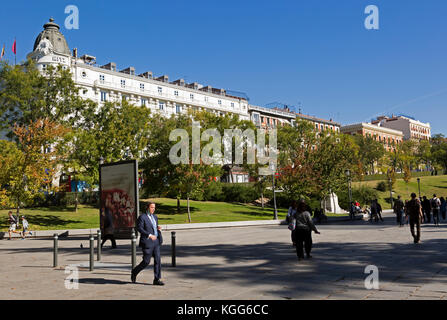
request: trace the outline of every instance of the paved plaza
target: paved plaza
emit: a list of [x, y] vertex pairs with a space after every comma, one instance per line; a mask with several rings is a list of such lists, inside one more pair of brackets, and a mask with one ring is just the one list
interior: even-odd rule
[[[117, 249], [111, 250], [109, 241], [104, 247], [101, 262], [92, 273], [88, 270], [89, 244], [86, 235], [59, 239], [59, 268], [52, 268], [52, 239], [0, 240], [0, 299], [163, 299], [188, 300], [279, 299], [284, 300], [309, 299], [447, 299], [447, 226], [422, 225], [421, 244], [413, 244], [408, 226], [398, 228], [393, 214], [387, 214], [383, 223], [373, 224], [363, 221], [348, 221], [317, 226], [322, 235], [314, 235], [313, 259], [298, 262], [295, 251], [290, 242], [290, 233], [286, 226], [261, 226], [177, 231], [177, 267], [171, 267], [171, 235], [167, 230], [164, 234], [165, 242], [162, 248], [162, 276], [166, 285], [162, 287], [153, 286], [153, 263], [139, 275], [135, 284], [130, 282], [131, 245], [129, 240], [119, 240]], [[376, 265], [379, 271], [379, 290], [366, 290], [365, 285], [365, 268], [369, 265]], [[70, 290], [65, 288], [65, 268], [69, 265], [79, 266], [79, 288]], [[137, 263], [141, 262], [141, 252], [138, 247]]]

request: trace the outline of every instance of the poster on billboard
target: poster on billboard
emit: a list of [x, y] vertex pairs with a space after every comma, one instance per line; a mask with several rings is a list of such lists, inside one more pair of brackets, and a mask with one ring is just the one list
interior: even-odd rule
[[138, 164], [135, 159], [130, 161], [126, 161], [100, 165], [100, 226], [102, 235], [112, 235], [118, 239], [130, 239], [132, 231], [136, 226], [136, 222], [139, 210], [139, 199], [137, 183], [138, 183]]

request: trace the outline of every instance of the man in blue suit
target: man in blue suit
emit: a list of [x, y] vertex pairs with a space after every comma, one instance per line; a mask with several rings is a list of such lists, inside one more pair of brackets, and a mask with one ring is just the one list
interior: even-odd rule
[[140, 215], [137, 221], [137, 229], [140, 234], [140, 240], [139, 245], [142, 249], [143, 253], [143, 261], [131, 271], [131, 281], [135, 284], [138, 273], [139, 273], [149, 265], [151, 257], [154, 256], [154, 278], [153, 285], [165, 285], [161, 280], [161, 266], [160, 249], [163, 239], [162, 240], [161, 228], [158, 224], [158, 217], [154, 214], [155, 210], [155, 203], [151, 202], [149, 204], [147, 212]]

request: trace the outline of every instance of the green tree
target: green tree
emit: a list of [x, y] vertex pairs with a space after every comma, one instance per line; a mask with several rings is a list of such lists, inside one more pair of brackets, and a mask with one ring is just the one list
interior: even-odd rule
[[37, 69], [33, 61], [30, 60], [24, 64], [12, 66], [5, 62], [0, 62], [0, 130], [6, 130], [11, 138], [14, 125], [27, 125], [32, 121], [43, 119], [69, 127], [74, 125], [80, 119], [86, 104], [92, 104], [92, 102], [81, 99], [79, 95], [79, 88], [74, 82], [71, 74], [69, 70], [65, 70], [60, 65], [56, 67], [48, 66], [44, 74]]
[[2, 169], [0, 175], [0, 185], [5, 186], [6, 194], [15, 205], [17, 210], [18, 215], [21, 204], [32, 199], [36, 194], [42, 190], [49, 191], [52, 187], [52, 180], [56, 171], [61, 156], [53, 146], [62, 140], [64, 136], [69, 130], [64, 127], [48, 120], [37, 120], [31, 122], [27, 125], [15, 126], [13, 132], [16, 142], [1, 141], [0, 164]]

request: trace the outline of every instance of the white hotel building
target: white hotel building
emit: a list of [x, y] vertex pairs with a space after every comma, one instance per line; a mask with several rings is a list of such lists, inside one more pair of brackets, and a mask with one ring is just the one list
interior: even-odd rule
[[43, 71], [50, 65], [61, 65], [72, 72], [75, 83], [81, 87], [81, 96], [86, 99], [90, 99], [100, 104], [106, 101], [119, 101], [125, 99], [134, 104], [149, 108], [155, 113], [168, 117], [173, 114], [180, 113], [186, 113], [188, 109], [197, 110], [205, 110], [220, 115], [229, 113], [239, 115], [241, 120], [250, 120], [247, 99], [228, 94], [226, 90], [213, 88], [209, 86], [204, 86], [197, 83], [187, 83], [182, 79], [175, 80], [170, 82], [167, 75], [155, 76], [149, 71], [137, 74], [134, 67], [128, 67], [121, 70], [112, 62], [102, 66], [96, 65], [96, 58], [89, 55], [78, 57], [76, 48], [71, 52], [64, 36], [60, 31], [60, 27], [52, 19], [44, 25], [44, 30], [40, 33], [35, 42], [33, 51], [27, 57], [35, 61], [39, 70]]

